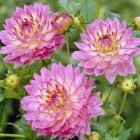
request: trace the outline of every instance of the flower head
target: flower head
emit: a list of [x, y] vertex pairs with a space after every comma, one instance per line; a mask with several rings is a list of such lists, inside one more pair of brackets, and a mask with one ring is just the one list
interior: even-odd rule
[[59, 137], [60, 140], [67, 138], [72, 138], [75, 136], [79, 136], [81, 140], [84, 134], [90, 135], [90, 119], [104, 114], [104, 110], [100, 107], [103, 102], [97, 97], [99, 93], [91, 94], [93, 87], [93, 80], [88, 80], [85, 75], [86, 74], [80, 73], [80, 68], [73, 68], [70, 64], [66, 67], [60, 64], [53, 64], [50, 72], [47, 68], [41, 68], [41, 75], [35, 74], [34, 76], [34, 80], [31, 81], [31, 85], [26, 85], [26, 90], [29, 95], [23, 98], [21, 102], [22, 108], [26, 111], [25, 118], [31, 125], [33, 130], [36, 130], [38, 133], [38, 135], [51, 135], [52, 138]]
[[72, 21], [73, 21], [71, 16], [69, 14], [63, 13], [61, 14], [57, 16], [56, 16], [55, 20], [54, 25], [56, 29], [59, 33], [63, 33], [67, 31], [72, 23]]
[[54, 22], [55, 14], [51, 15], [49, 10], [49, 6], [41, 5], [43, 4], [36, 3], [36, 4], [28, 6], [24, 6], [24, 8], [17, 8], [12, 17], [11, 18], [6, 20], [6, 25], [4, 25], [5, 30], [1, 31], [0, 34], [0, 39], [5, 46], [4, 46], [0, 52], [2, 54], [7, 54], [7, 55], [4, 60], [10, 63], [14, 63], [15, 67], [26, 64], [30, 64], [34, 63], [35, 60], [44, 59], [49, 59], [51, 56], [53, 51], [59, 49], [64, 45], [65, 41], [64, 35], [58, 33], [54, 27]]
[[114, 20], [108, 19], [104, 21], [100, 19], [95, 20], [92, 24], [88, 25], [87, 26], [87, 33], [80, 34], [82, 35], [81, 36], [83, 43], [76, 43], [76, 46], [81, 50], [79, 51], [74, 52], [73, 57], [79, 60], [80, 61], [79, 66], [85, 67], [84, 68], [85, 73], [90, 74], [95, 74], [96, 76], [105, 74], [106, 77], [109, 81], [112, 84], [115, 79], [116, 75], [125, 76], [129, 74], [134, 74], [135, 72], [135, 68], [133, 62], [133, 57], [138, 56], [136, 55], [140, 54], [140, 49], [137, 47], [140, 43], [140, 39], [134, 37], [132, 28], [126, 28], [126, 23], [125, 21], [121, 22], [116, 18]]

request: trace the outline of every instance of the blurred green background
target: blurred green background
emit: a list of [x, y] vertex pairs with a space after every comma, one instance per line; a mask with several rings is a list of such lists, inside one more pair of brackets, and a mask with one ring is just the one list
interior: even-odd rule
[[[128, 96], [123, 113], [123, 118], [127, 121], [126, 125], [126, 129], [132, 127], [133, 129], [132, 134], [130, 140], [140, 140], [140, 87], [140, 56], [138, 56], [135, 60], [136, 70], [137, 68], [137, 73], [135, 76], [137, 79], [137, 88], [135, 91], [135, 95], [128, 95]], [[100, 17], [104, 17], [106, 11], [110, 11], [112, 12], [120, 15], [121, 19], [124, 19], [130, 23], [132, 23], [134, 19], [136, 16], [140, 16], [140, 0], [116, 0], [118, 1], [112, 0], [102, 0], [102, 4], [100, 13]], [[64, 10], [60, 5], [57, 0], [26, 0], [0, 0], [0, 30], [2, 30], [5, 19], [10, 17], [17, 6], [22, 8], [25, 3], [27, 5], [32, 3], [39, 2], [50, 5], [52, 11], [64, 11]], [[4, 114], [4, 115], [8, 117], [3, 117], [1, 111], [1, 107], [4, 103], [1, 104], [0, 109], [0, 118], [2, 118], [2, 122], [10, 122], [18, 124], [20, 123], [23, 124], [26, 122], [18, 122], [19, 118], [19, 103], [17, 100], [13, 100], [9, 99], [6, 103], [5, 107]], [[116, 106], [116, 108], [118, 108], [122, 98], [122, 94], [120, 90], [116, 87], [113, 94], [112, 95], [109, 103], [110, 107], [112, 105]], [[53, 61], [60, 61], [65, 64], [66, 64], [66, 53], [65, 46], [61, 52], [56, 52], [53, 58]], [[80, 31], [79, 29], [71, 29], [69, 36], [70, 38], [70, 42], [73, 42], [79, 39], [79, 35]], [[8, 127], [3, 126], [0, 126], [0, 132], [10, 133], [14, 133], [17, 129], [21, 129], [19, 128], [13, 129], [13, 125], [7, 124]], [[6, 78], [4, 77], [7, 72], [6, 68], [0, 63], [0, 79]], [[106, 126], [106, 125], [109, 126], [111, 122], [112, 123], [109, 117], [108, 116], [101, 119], [101, 123]], [[96, 5], [96, 1], [94, 0], [89, 1], [92, 3], [95, 8], [90, 10], [91, 16], [96, 14], [95, 13]], [[71, 47], [71, 52], [76, 49], [74, 43], [70, 43]], [[3, 89], [0, 88], [0, 103], [2, 99], [2, 97]], [[105, 96], [108, 91], [108, 87], [107, 87], [104, 94], [105, 94]], [[73, 60], [71, 58], [71, 62], [75, 64]], [[5, 131], [1, 129], [5, 127]], [[79, 0], [75, 0], [76, 2], [81, 1]]]

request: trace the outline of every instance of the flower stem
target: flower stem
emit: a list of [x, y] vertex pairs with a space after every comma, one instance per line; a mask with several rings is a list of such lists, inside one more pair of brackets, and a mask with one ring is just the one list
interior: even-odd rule
[[100, 98], [104, 97], [103, 96], [103, 94], [105, 86], [105, 78], [104, 76], [102, 84], [102, 88]]
[[97, 7], [96, 14], [95, 18], [99, 18], [100, 10], [102, 0], [97, 0], [96, 7]]
[[109, 92], [107, 97], [106, 98], [106, 99], [103, 104], [103, 106], [105, 106], [107, 102], [108, 101], [113, 89], [114, 85], [113, 83], [112, 85]]
[[70, 48], [69, 44], [68, 35], [69, 34], [65, 33], [66, 42], [67, 50], [67, 62], [69, 65], [70, 61]]
[[81, 26], [81, 30], [85, 33], [86, 33], [85, 29]]
[[14, 134], [6, 134], [0, 133], [0, 137], [13, 137], [24, 138], [25, 136], [24, 135]]
[[120, 116], [124, 107], [124, 105], [127, 95], [127, 93], [124, 93], [124, 94], [121, 105], [119, 111], [118, 115]]
[[5, 100], [3, 101], [2, 101], [1, 105], [1, 109], [0, 122], [0, 129], [2, 126], [2, 121], [4, 113], [6, 102], [6, 100]]
[[[105, 77], [103, 77], [102, 88], [100, 96], [100, 98], [103, 98], [103, 94], [105, 86]], [[97, 121], [98, 123], [100, 120], [100, 116], [98, 116]]]

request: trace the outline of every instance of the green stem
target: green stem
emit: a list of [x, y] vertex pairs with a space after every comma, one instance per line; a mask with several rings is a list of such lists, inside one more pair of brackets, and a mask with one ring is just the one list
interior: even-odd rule
[[81, 26], [82, 33], [83, 31], [85, 33], [86, 32], [84, 28]]
[[13, 137], [24, 138], [25, 136], [24, 135], [12, 134], [6, 134], [0, 133], [0, 137]]
[[[100, 96], [100, 98], [103, 98], [103, 94], [105, 86], [105, 77], [103, 77], [102, 88]], [[100, 116], [98, 116], [97, 121], [98, 123], [100, 120]]]
[[96, 6], [97, 7], [96, 14], [95, 18], [99, 18], [100, 10], [102, 0], [95, 0], [97, 1]]
[[127, 95], [127, 93], [124, 93], [124, 94], [121, 105], [119, 111], [118, 115], [120, 116], [124, 107], [124, 105]]
[[113, 83], [112, 85], [109, 92], [107, 97], [103, 104], [103, 106], [105, 106], [107, 102], [108, 101], [113, 89], [114, 85]]
[[5, 108], [4, 110], [6, 102], [6, 101], [5, 99], [1, 104], [1, 109], [0, 122], [0, 129], [2, 126], [2, 121], [4, 112]]
[[105, 78], [104, 76], [102, 84], [102, 88], [100, 98], [104, 97], [103, 96], [103, 94], [105, 86]]
[[67, 52], [67, 62], [69, 65], [70, 61], [70, 49], [68, 37], [68, 34], [66, 32], [65, 36], [66, 40]]

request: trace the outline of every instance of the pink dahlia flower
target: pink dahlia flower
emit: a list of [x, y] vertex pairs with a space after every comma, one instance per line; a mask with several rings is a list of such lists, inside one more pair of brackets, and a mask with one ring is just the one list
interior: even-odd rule
[[60, 64], [53, 64], [50, 72], [47, 68], [41, 68], [41, 75], [35, 74], [34, 76], [34, 80], [31, 81], [31, 85], [28, 85], [25, 87], [27, 92], [29, 95], [23, 98], [21, 102], [22, 108], [26, 111], [25, 118], [31, 125], [33, 130], [36, 130], [38, 135], [51, 135], [52, 138], [59, 137], [60, 140], [64, 140], [66, 138], [72, 138], [77, 135], [82, 140], [83, 134], [90, 134], [90, 119], [104, 114], [104, 110], [100, 106], [102, 105], [102, 101], [97, 97], [99, 93], [91, 94], [93, 87], [93, 80], [88, 80], [84, 74], [80, 72], [79, 68], [74, 68], [69, 64], [66, 68]]
[[4, 25], [5, 30], [1, 31], [0, 34], [0, 39], [5, 46], [4, 46], [0, 52], [2, 54], [7, 54], [7, 55], [4, 60], [10, 63], [14, 63], [15, 67], [26, 64], [30, 64], [34, 63], [35, 60], [44, 59], [48, 59], [52, 56], [52, 52], [55, 50], [60, 49], [64, 45], [65, 41], [64, 35], [57, 32], [54, 27], [54, 20], [56, 16], [56, 14], [51, 15], [49, 10], [49, 6], [41, 5], [43, 4], [36, 3], [36, 4], [28, 6], [24, 6], [24, 8], [23, 9], [19, 8], [18, 7], [11, 18], [6, 20], [6, 25]]
[[134, 74], [135, 72], [135, 68], [133, 62], [133, 57], [138, 56], [136, 55], [140, 54], [140, 49], [137, 47], [140, 43], [140, 39], [134, 37], [132, 28], [126, 28], [126, 23], [125, 21], [121, 22], [116, 18], [114, 20], [108, 19], [104, 21], [100, 19], [95, 20], [92, 24], [88, 25], [87, 26], [87, 33], [80, 34], [83, 42], [81, 43], [76, 42], [76, 46], [81, 50], [73, 53], [73, 57], [80, 61], [79, 66], [85, 67], [84, 68], [84, 70], [86, 74], [95, 74], [96, 76], [105, 74], [105, 76], [111, 84], [115, 79], [117, 74], [118, 75], [122, 76], [126, 76], [129, 74]]

